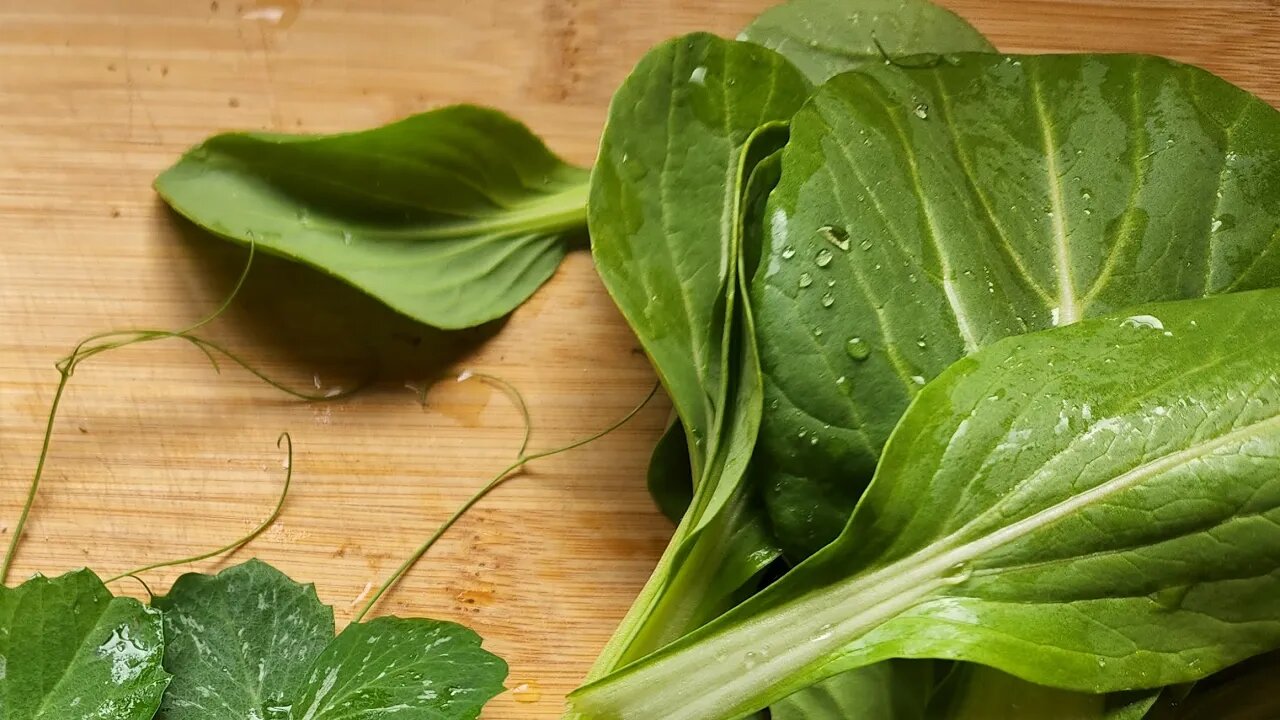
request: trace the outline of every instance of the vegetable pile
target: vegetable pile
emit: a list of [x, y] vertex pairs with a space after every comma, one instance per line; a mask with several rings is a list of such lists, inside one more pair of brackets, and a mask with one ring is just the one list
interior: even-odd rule
[[[422, 322], [446, 329], [473, 326], [508, 314], [549, 278], [567, 252], [587, 240], [606, 288], [646, 350], [676, 412], [651, 461], [649, 489], [678, 527], [652, 576], [570, 703], [570, 717], [585, 720], [1136, 718], [1278, 718], [1267, 679], [1280, 665], [1280, 246], [1280, 112], [1209, 72], [1161, 58], [1133, 55], [1002, 55], [962, 19], [923, 0], [794, 0], [764, 13], [734, 41], [699, 33], [651, 49], [615, 94], [595, 166], [589, 172], [564, 164], [521, 124], [489, 109], [451, 106], [366, 132], [316, 137], [239, 132], [210, 138], [159, 177], [155, 188], [176, 211], [216, 235], [317, 267]], [[186, 576], [150, 608], [111, 596], [88, 571], [0, 591], [0, 708], [12, 717], [198, 718], [473, 717], [500, 688], [506, 667], [461, 626], [424, 620], [377, 619], [334, 634], [332, 614], [308, 591], [256, 562], [212, 576]], [[52, 647], [53, 665], [9, 652], [20, 637]], [[97, 716], [68, 709], [92, 701]]]

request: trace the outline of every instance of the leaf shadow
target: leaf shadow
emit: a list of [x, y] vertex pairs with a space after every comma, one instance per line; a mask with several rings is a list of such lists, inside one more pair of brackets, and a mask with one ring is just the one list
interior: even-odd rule
[[[287, 366], [289, 378], [299, 383], [322, 377], [327, 388], [334, 379], [347, 383], [365, 380], [401, 384], [434, 379], [475, 351], [503, 327], [505, 318], [464, 330], [444, 330], [424, 325], [391, 309], [353, 287], [318, 270], [259, 252], [236, 299], [210, 330], [256, 366]], [[177, 276], [190, 279], [186, 291], [194, 305], [230, 295], [249, 255], [245, 247], [215, 237], [173, 213], [158, 200], [157, 214], [163, 218], [165, 234], [177, 239]]]

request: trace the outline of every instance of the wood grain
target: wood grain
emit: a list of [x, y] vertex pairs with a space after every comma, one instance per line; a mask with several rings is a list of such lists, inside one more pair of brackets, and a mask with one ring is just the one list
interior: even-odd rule
[[[43, 423], [57, 378], [51, 364], [85, 333], [128, 326], [177, 327], [209, 312], [230, 289], [244, 255], [186, 229], [159, 206], [148, 184], [182, 149], [215, 131], [234, 128], [328, 131], [368, 127], [449, 102], [479, 102], [513, 112], [576, 163], [590, 163], [611, 92], [648, 46], [675, 34], [701, 29], [734, 35], [768, 0], [548, 0], [542, 1], [318, 0], [259, 6], [222, 0], [0, 0], [0, 523], [7, 539], [37, 455]], [[270, 374], [303, 387], [350, 384], [376, 362], [384, 379], [355, 398], [323, 406], [293, 402], [236, 369], [215, 375], [193, 349], [170, 343], [134, 348], [87, 363], [76, 375], [57, 428], [49, 469], [13, 578], [89, 565], [104, 574], [212, 548], [249, 528], [267, 513], [284, 474], [275, 436], [287, 429], [296, 441], [296, 485], [282, 520], [234, 560], [257, 555], [316, 587], [344, 621], [358, 598], [515, 452], [519, 417], [499, 391], [451, 379], [466, 368], [497, 374], [523, 390], [535, 416], [534, 446], [556, 445], [606, 426], [643, 398], [654, 379], [646, 361], [581, 253], [507, 323], [452, 336], [415, 326], [334, 282], [272, 260], [256, 263], [247, 290], [210, 332]], [[486, 718], [553, 718], [647, 575], [671, 530], [645, 496], [643, 469], [669, 408], [659, 399], [622, 430], [593, 445], [538, 464], [471, 513], [381, 606], [384, 613], [434, 616], [470, 623], [512, 664], [511, 686], [527, 684], [531, 691], [498, 699]], [[950, 3], [1007, 51], [1149, 51], [1204, 65], [1276, 104], [1280, 103], [1280, 3], [1264, 0], [1103, 2], [958, 0]], [[154, 585], [164, 589], [180, 570], [153, 572]], [[409, 386], [429, 387], [425, 409]]]

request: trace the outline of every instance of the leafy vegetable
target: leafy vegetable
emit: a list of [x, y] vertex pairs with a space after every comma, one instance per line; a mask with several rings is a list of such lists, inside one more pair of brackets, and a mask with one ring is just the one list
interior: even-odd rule
[[838, 74], [862, 67], [869, 61], [882, 60], [888, 55], [896, 57], [930, 53], [991, 52], [995, 50], [979, 32], [957, 15], [926, 0], [792, 0], [765, 11], [743, 31], [739, 38], [771, 48], [784, 56], [817, 85]]
[[552, 275], [586, 221], [587, 172], [563, 163], [523, 125], [494, 110], [470, 106], [453, 106], [411, 117], [374, 130], [327, 136], [302, 136], [262, 133], [231, 133], [213, 137], [191, 151], [156, 180], [156, 190], [179, 213], [214, 234], [301, 262], [348, 282], [404, 314], [429, 325], [449, 329], [473, 326], [507, 315]]
[[647, 652], [724, 611], [727, 598], [776, 556], [740, 482], [755, 439], [760, 399], [753, 333], [739, 334], [737, 328], [747, 321], [740, 306], [742, 189], [756, 160], [775, 148], [781, 139], [770, 128], [790, 117], [808, 92], [803, 78], [782, 58], [762, 47], [696, 34], [664, 43], [649, 53], [615, 95], [592, 179], [589, 222], [594, 256], [604, 283], [651, 357], [690, 438], [691, 467], [696, 480], [692, 502], [657, 570], [595, 666], [600, 673]]
[[36, 576], [16, 588], [0, 587], [0, 715], [7, 720], [58, 720], [99, 717], [115, 720], [151, 720], [170, 678], [161, 665], [163, 642], [160, 614], [129, 598], [114, 598], [100, 580], [87, 569], [52, 578]]
[[154, 601], [164, 612], [167, 645], [164, 663], [175, 678], [158, 717], [167, 720], [241, 720], [245, 718], [331, 720], [361, 716], [390, 716], [426, 720], [474, 719], [487, 701], [500, 692], [508, 669], [503, 661], [480, 648], [480, 638], [463, 626], [434, 620], [386, 618], [351, 625], [335, 639], [332, 609], [321, 604], [311, 586], [301, 586], [264, 563], [253, 561], [210, 576], [189, 573], [177, 581], [168, 596]]
[[649, 657], [576, 692], [575, 708], [589, 718], [733, 718], [837, 673], [893, 657], [960, 659], [989, 665], [1040, 684], [1093, 693], [1157, 687], [1194, 680], [1280, 644], [1280, 572], [1280, 486], [1274, 473], [1280, 449], [1280, 291], [1259, 291], [1209, 299], [1137, 307], [1128, 318], [1108, 317], [1002, 341], [948, 368], [917, 396], [887, 445], [875, 479], [840, 539], [732, 612]]
[[961, 357], [1004, 337], [1111, 312], [1139, 302], [1188, 298], [1277, 285], [1280, 270], [1280, 114], [1248, 93], [1196, 68], [1146, 56], [1025, 56], [961, 55], [920, 68], [877, 66], [833, 79], [796, 115], [783, 157], [783, 175], [767, 206], [765, 257], [752, 287], [766, 396], [758, 462], [768, 478], [761, 481], [779, 542], [792, 558], [806, 557], [838, 535], [871, 474], [884, 441], [921, 385]]

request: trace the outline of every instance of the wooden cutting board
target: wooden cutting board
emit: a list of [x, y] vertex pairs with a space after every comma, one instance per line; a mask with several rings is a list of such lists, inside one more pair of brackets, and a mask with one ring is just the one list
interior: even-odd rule
[[[575, 163], [590, 163], [611, 93], [648, 47], [674, 34], [703, 29], [731, 36], [770, 0], [284, 0], [262, 5], [219, 0], [0, 0], [0, 540], [7, 542], [37, 457], [44, 421], [58, 378], [51, 365], [87, 333], [132, 326], [177, 328], [212, 310], [229, 290], [245, 256], [176, 222], [157, 201], [148, 183], [186, 147], [221, 129], [254, 128], [313, 132], [363, 128], [451, 102], [494, 104], [529, 124]], [[588, 255], [579, 252], [507, 324], [449, 335], [414, 325], [339, 284], [278, 261], [259, 259], [245, 292], [209, 332], [274, 377], [302, 388], [350, 385], [377, 362], [385, 379], [356, 397], [323, 406], [292, 401], [234, 367], [215, 375], [195, 350], [169, 341], [91, 360], [75, 376], [56, 428], [46, 479], [11, 580], [88, 565], [105, 574], [213, 548], [248, 530], [269, 512], [285, 472], [274, 440], [281, 431], [293, 433], [295, 488], [280, 522], [235, 557], [149, 574], [160, 590], [185, 569], [208, 571], [258, 555], [316, 588], [345, 623], [356, 602], [517, 449], [521, 422], [506, 396], [480, 383], [453, 381], [466, 368], [501, 376], [523, 392], [533, 413], [533, 447], [551, 447], [604, 427], [641, 400], [654, 382], [648, 363], [596, 278]], [[646, 577], [671, 532], [644, 492], [644, 465], [670, 407], [659, 398], [622, 430], [578, 451], [540, 462], [470, 513], [382, 605], [382, 613], [440, 617], [472, 625], [511, 665], [510, 687], [484, 715], [492, 719], [553, 718]], [[1149, 51], [1200, 64], [1280, 105], [1280, 3], [1275, 0], [1144, 0], [1139, 2], [959, 0], [950, 3], [1006, 51]]]

